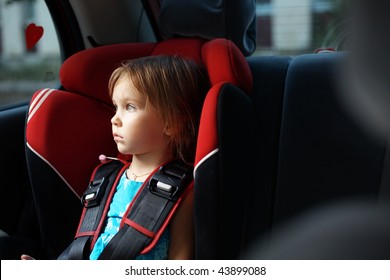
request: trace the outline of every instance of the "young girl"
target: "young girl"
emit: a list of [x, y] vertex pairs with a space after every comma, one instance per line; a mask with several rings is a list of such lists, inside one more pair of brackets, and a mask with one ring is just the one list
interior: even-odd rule
[[[206, 76], [198, 66], [193, 62], [177, 56], [152, 56], [128, 61], [114, 71], [109, 82], [109, 90], [116, 112], [111, 120], [112, 126], [113, 138], [120, 153], [132, 155], [132, 163], [122, 176], [118, 184], [107, 215], [106, 224], [95, 244], [90, 255], [90, 259], [98, 259], [103, 250], [112, 238], [118, 231], [122, 216], [147, 177], [160, 165], [175, 159], [179, 159], [189, 164], [193, 164], [194, 159], [197, 129], [202, 101], [208, 86]], [[169, 225], [154, 248], [147, 254], [138, 256], [137, 259], [191, 259], [194, 255], [194, 231], [192, 207], [192, 191], [183, 200]], [[29, 259], [24, 254], [21, 259]]]

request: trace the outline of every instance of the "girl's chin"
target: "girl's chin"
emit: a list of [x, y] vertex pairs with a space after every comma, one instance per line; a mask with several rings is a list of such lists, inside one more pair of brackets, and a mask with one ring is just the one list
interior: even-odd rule
[[132, 154], [133, 154], [131, 150], [132, 149], [129, 149], [122, 146], [124, 145], [118, 144], [117, 143], [117, 148], [118, 152], [125, 155]]

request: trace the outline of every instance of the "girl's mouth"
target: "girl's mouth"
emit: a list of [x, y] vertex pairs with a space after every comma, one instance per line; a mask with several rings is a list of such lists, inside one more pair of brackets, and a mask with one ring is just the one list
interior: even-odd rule
[[123, 137], [115, 133], [113, 133], [113, 137], [115, 141], [118, 141], [123, 139]]

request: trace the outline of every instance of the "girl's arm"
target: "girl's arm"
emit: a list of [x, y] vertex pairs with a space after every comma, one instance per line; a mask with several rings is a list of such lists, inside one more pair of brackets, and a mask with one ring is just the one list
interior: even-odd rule
[[186, 196], [177, 210], [172, 220], [170, 227], [171, 234], [171, 238], [169, 250], [169, 259], [183, 260], [188, 259], [194, 259], [194, 229], [193, 206], [193, 188]]

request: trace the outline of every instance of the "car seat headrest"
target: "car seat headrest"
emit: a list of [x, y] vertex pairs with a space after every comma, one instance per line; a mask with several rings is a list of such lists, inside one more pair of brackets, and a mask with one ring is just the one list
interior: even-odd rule
[[201, 51], [202, 47], [206, 40], [199, 38], [175, 38], [157, 43], [151, 55], [180, 55], [191, 59], [198, 63], [202, 64], [202, 56]]
[[221, 82], [225, 82], [233, 84], [248, 94], [252, 91], [253, 81], [251, 71], [245, 58], [235, 44], [229, 40], [221, 39], [215, 39], [204, 44], [202, 50], [202, 60], [208, 72], [211, 85], [215, 85]]
[[225, 38], [234, 42], [246, 57], [250, 55], [254, 52], [256, 45], [256, 9], [254, 0], [210, 0], [206, 1], [192, 0], [161, 0], [161, 4], [158, 24], [160, 32], [164, 39], [167, 39], [179, 36], [190, 37], [201, 37], [209, 40], [217, 38]]
[[108, 81], [110, 76], [113, 71], [122, 61], [135, 58], [153, 55], [182, 55], [205, 65], [212, 86], [223, 81], [237, 86], [247, 93], [251, 92], [252, 84], [252, 79], [251, 72], [245, 58], [238, 48], [231, 41], [224, 39], [217, 39], [210, 41], [198, 38], [177, 38], [157, 43], [132, 43], [111, 45], [99, 47], [82, 51], [73, 55], [64, 62], [60, 70], [60, 80], [63, 87], [68, 91], [95, 99], [108, 105], [112, 104], [108, 92]]
[[209, 41], [203, 40], [199, 38], [178, 38], [160, 42], [155, 48], [152, 54], [155, 55], [172, 55], [176, 54], [188, 57], [204, 65], [208, 73], [211, 85], [215, 85], [221, 82], [225, 82], [230, 83], [238, 87], [247, 93], [251, 92], [253, 83], [250, 68], [245, 58], [239, 49], [232, 41], [220, 38]]
[[61, 67], [60, 72], [60, 81], [62, 86], [68, 91], [93, 98], [110, 105], [113, 104], [108, 94], [108, 82], [112, 72], [124, 59], [131, 59], [150, 55], [155, 46], [154, 43], [130, 43], [128, 44], [121, 44], [105, 46], [95, 48], [82, 51], [75, 54], [68, 58]]

